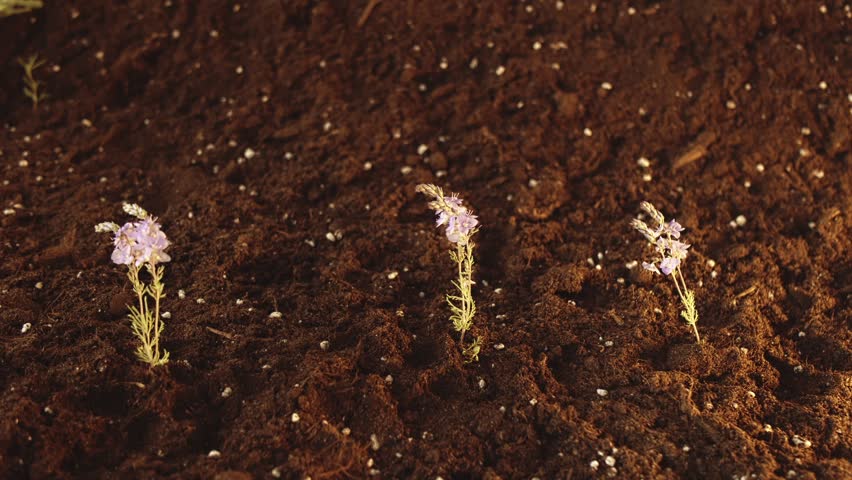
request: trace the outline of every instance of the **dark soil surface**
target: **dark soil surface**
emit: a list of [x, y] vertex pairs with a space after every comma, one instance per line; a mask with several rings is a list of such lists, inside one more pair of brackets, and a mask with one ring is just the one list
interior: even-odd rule
[[[338, 0], [224, 1], [53, 1], [34, 14], [0, 19], [0, 479], [329, 479], [334, 478], [471, 479], [666, 478], [715, 479], [852, 479], [852, 264], [850, 260], [852, 16], [848, 2], [687, 0], [674, 2]], [[169, 366], [152, 371], [136, 360], [125, 305], [131, 292], [122, 267], [110, 263], [110, 238], [92, 230], [100, 220], [126, 221], [120, 203], [137, 202], [159, 216], [171, 240], [163, 344], [173, 357]], [[427, 181], [459, 193], [479, 214], [476, 334], [485, 341], [478, 363], [465, 364], [443, 300], [454, 274], [448, 244], [414, 185]], [[632, 266], [652, 252], [629, 224], [644, 199], [684, 224], [691, 251], [683, 272], [699, 298], [701, 346], [678, 315], [677, 295], [669, 282]], [[35, 73], [50, 96], [35, 109], [23, 95], [18, 58], [37, 53], [48, 62]]]

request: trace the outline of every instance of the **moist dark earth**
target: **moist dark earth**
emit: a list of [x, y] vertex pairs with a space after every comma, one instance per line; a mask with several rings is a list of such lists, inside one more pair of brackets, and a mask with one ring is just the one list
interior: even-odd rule
[[[430, 1], [406, 0], [131, 1], [52, 1], [31, 14], [0, 19], [0, 363], [0, 477], [11, 479], [596, 479], [852, 479], [852, 264], [850, 260], [852, 12], [844, 1]], [[151, 370], [137, 360], [125, 305], [133, 300], [123, 267], [110, 263], [111, 239], [92, 227], [107, 220], [123, 223], [122, 202], [137, 202], [159, 217], [172, 242], [166, 275], [164, 347], [172, 354], [168, 366]], [[478, 362], [465, 363], [444, 299], [454, 275], [448, 243], [415, 185], [429, 182], [461, 195], [479, 217], [474, 295], [479, 309], [472, 333], [484, 341]], [[691, 247], [683, 272], [699, 303], [701, 345], [681, 318], [672, 282], [635, 266], [654, 252], [629, 225], [645, 199], [682, 224]], [[36, 54], [46, 62], [34, 75], [49, 96], [35, 108], [24, 95], [19, 58]]]

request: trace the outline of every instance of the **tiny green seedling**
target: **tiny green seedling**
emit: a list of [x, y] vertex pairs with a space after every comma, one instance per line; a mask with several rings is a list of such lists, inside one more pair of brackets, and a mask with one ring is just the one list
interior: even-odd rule
[[421, 184], [416, 187], [416, 191], [432, 197], [429, 207], [436, 212], [438, 226], [446, 225], [446, 235], [449, 241], [456, 245], [456, 251], [450, 251], [450, 256], [457, 265], [458, 277], [453, 283], [457, 293], [447, 295], [446, 299], [451, 311], [450, 319], [456, 331], [460, 331], [460, 343], [468, 362], [476, 361], [481, 348], [481, 339], [477, 337], [469, 347], [464, 345], [464, 335], [473, 325], [476, 308], [472, 294], [474, 257], [473, 252], [475, 246], [471, 239], [478, 230], [478, 218], [462, 205], [462, 200], [456, 196], [445, 196], [441, 188], [430, 184]]
[[631, 222], [631, 226], [640, 232], [655, 248], [659, 256], [659, 263], [642, 262], [642, 267], [654, 273], [669, 276], [673, 281], [684, 308], [680, 313], [686, 323], [692, 327], [698, 343], [700, 343], [700, 336], [697, 329], [698, 313], [695, 302], [695, 296], [693, 291], [688, 289], [680, 267], [682, 262], [687, 257], [688, 249], [691, 245], [678, 241], [684, 228], [675, 220], [666, 222], [664, 215], [648, 202], [641, 202], [641, 208], [656, 222], [656, 227], [652, 229], [643, 221], [637, 218]]
[[8, 16], [30, 12], [30, 11], [41, 8], [43, 5], [43, 0], [0, 0], [0, 18]]
[[19, 58], [18, 62], [24, 70], [24, 95], [31, 100], [33, 104], [33, 109], [37, 108], [39, 103], [47, 98], [47, 94], [40, 90], [42, 83], [34, 78], [34, 74], [35, 70], [44, 65], [44, 60], [38, 58], [37, 53], [27, 58], [26, 60]]

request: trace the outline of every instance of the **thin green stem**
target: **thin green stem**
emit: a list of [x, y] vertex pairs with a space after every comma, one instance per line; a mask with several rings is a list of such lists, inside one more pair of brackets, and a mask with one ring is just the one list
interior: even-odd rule
[[451, 319], [456, 330], [460, 332], [460, 343], [464, 344], [465, 332], [471, 328], [476, 309], [472, 296], [473, 250], [474, 246], [468, 237], [462, 242], [458, 242], [456, 252], [451, 252], [451, 256], [457, 265], [457, 280], [453, 282], [458, 293], [454, 295], [448, 295], [447, 299], [452, 312]]
[[697, 324], [695, 323], [693, 323], [691, 324], [694, 331], [695, 337], [696, 335], [697, 343], [699, 344], [701, 343], [701, 339], [697, 328]]
[[[139, 303], [138, 311], [141, 319], [147, 318], [147, 303], [144, 297], [145, 289], [139, 278], [139, 268], [135, 265], [131, 264], [129, 268], [129, 276], [135, 292], [137, 295], [138, 305]], [[144, 335], [141, 339], [144, 345], [150, 344], [149, 329], [144, 329], [140, 332]]]
[[[670, 276], [675, 285], [680, 298], [681, 298], [682, 302], [685, 303], [685, 298], [677, 277], [677, 273], [679, 270], [679, 266], [671, 276]], [[685, 284], [684, 286], [684, 291], [685, 289]]]
[[[462, 305], [461, 304], [462, 316], [462, 322], [466, 316], [468, 308], [467, 307], [467, 296], [465, 290], [465, 280], [463, 271], [463, 267], [465, 260], [465, 255], [464, 246], [458, 243], [457, 248], [457, 257], [458, 277], [460, 294]], [[460, 332], [460, 344], [464, 345], [463, 342], [466, 331], [463, 325], [461, 325]]]
[[685, 279], [682, 273], [680, 266], [678, 266], [675, 271], [677, 275], [680, 279], [680, 282], [683, 288], [684, 293], [685, 292], [689, 290], [688, 289], [686, 285]]
[[[161, 352], [159, 348], [159, 336], [163, 327], [160, 321], [160, 305], [164, 288], [162, 283], [163, 269], [158, 269], [152, 264], [146, 264], [146, 268], [153, 278], [150, 285], [144, 284], [140, 279], [140, 268], [135, 265], [129, 265], [128, 277], [137, 296], [138, 307], [130, 307], [130, 316], [133, 332], [141, 344], [136, 350], [138, 358], [152, 367], [168, 363], [169, 352]], [[153, 308], [149, 302], [149, 296], [153, 298]]]
[[700, 335], [697, 328], [697, 313], [695, 310], [694, 297], [694, 293], [688, 290], [681, 268], [678, 266], [672, 276], [675, 281], [676, 287], [678, 283], [675, 277], [675, 275], [679, 276], [683, 291], [689, 293], [689, 300], [681, 291], [679, 287], [678, 290], [683, 304], [686, 309], [687, 313], [685, 317], [687, 321], [692, 327], [696, 337], [697, 343], [701, 343]]
[[151, 291], [155, 304], [155, 311], [152, 319], [154, 336], [153, 341], [153, 350], [154, 360], [158, 360], [159, 354], [159, 341], [160, 303], [160, 292], [161, 292], [158, 272], [155, 265], [148, 263], [147, 268], [152, 277], [152, 287]]

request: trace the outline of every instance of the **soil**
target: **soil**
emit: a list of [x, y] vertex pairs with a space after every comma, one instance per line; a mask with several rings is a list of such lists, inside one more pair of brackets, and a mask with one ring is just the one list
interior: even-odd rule
[[[0, 20], [0, 151], [2, 206], [0, 247], [0, 477], [11, 479], [317, 479], [350, 478], [475, 479], [695, 478], [708, 479], [852, 479], [852, 263], [850, 259], [852, 48], [849, 2], [687, 0], [678, 2], [332, 0], [227, 1], [51, 1], [41, 11]], [[132, 356], [135, 345], [124, 310], [131, 290], [121, 267], [110, 263], [110, 238], [92, 229], [101, 220], [126, 221], [121, 202], [137, 202], [158, 216], [171, 240], [163, 344], [173, 357], [167, 367], [150, 370]], [[460, 194], [479, 216], [475, 297], [479, 308], [473, 333], [484, 340], [478, 363], [465, 363], [443, 298], [454, 275], [447, 242], [415, 185], [428, 181]], [[653, 252], [629, 224], [644, 199], [684, 224], [691, 249], [683, 273], [698, 295], [700, 346], [679, 316], [678, 296], [668, 281], [634, 266]], [[47, 61], [35, 74], [49, 95], [35, 110], [24, 95], [17, 58], [35, 54]]]

